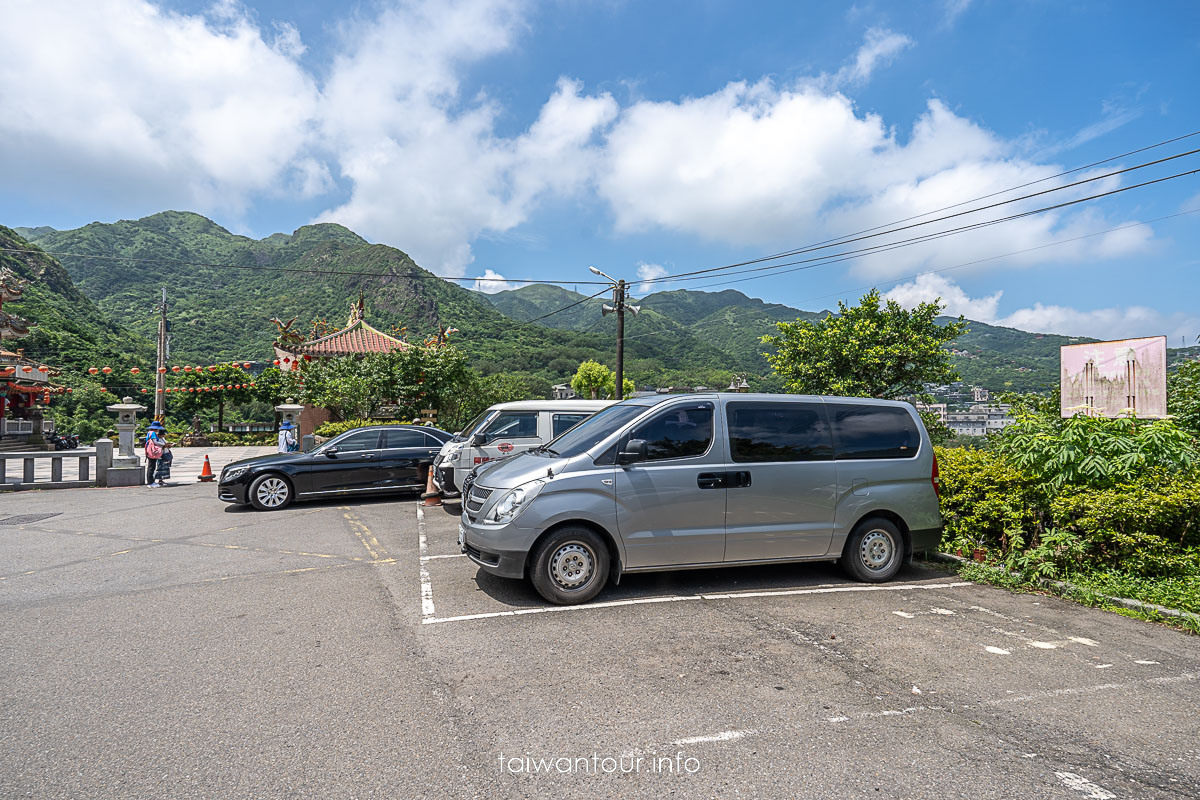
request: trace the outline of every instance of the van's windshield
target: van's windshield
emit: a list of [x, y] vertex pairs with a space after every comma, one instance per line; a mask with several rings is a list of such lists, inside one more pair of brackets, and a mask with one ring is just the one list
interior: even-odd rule
[[461, 432], [454, 436], [452, 441], [457, 442], [468, 440], [473, 434], [478, 429], [493, 415], [498, 412], [490, 408], [481, 413], [464, 427]]
[[605, 408], [567, 431], [544, 446], [531, 452], [566, 458], [579, 455], [589, 450], [619, 428], [647, 410], [648, 406], [641, 404], [628, 404], [620, 403]]

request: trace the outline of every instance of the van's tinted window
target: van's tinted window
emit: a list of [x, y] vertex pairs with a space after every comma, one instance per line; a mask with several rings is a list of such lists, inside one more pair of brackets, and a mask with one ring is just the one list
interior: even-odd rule
[[556, 413], [552, 415], [552, 437], [557, 437], [568, 430], [581, 422], [590, 415], [586, 413]]
[[483, 434], [489, 442], [500, 439], [523, 438], [537, 438], [537, 423], [538, 411], [504, 411], [495, 417], [484, 429]]
[[827, 408], [832, 422], [837, 459], [911, 458], [916, 456], [920, 443], [920, 436], [915, 423], [907, 410], [899, 407], [884, 406], [827, 404]]
[[818, 404], [791, 402], [783, 403], [761, 402], [731, 402], [726, 406], [732, 460], [736, 462], [827, 461], [833, 458], [832, 440], [822, 407]]
[[655, 415], [645, 422], [633, 429], [629, 435], [629, 439], [643, 439], [647, 443], [647, 461], [698, 456], [708, 451], [713, 435], [713, 406], [710, 402], [693, 405], [674, 406], [670, 409]]

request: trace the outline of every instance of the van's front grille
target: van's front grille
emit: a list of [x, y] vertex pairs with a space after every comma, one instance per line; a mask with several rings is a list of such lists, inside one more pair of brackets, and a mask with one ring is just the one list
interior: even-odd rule
[[473, 514], [479, 512], [494, 490], [472, 485], [465, 501], [465, 506], [467, 510]]

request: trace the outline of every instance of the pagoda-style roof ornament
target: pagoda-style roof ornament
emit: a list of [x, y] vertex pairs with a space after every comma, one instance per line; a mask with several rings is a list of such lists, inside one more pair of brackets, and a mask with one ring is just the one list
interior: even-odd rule
[[22, 295], [25, 281], [20, 279], [7, 267], [0, 267], [0, 302], [15, 300], [19, 299]]
[[351, 310], [347, 324], [347, 328], [354, 325], [357, 322], [363, 320], [365, 312], [365, 305], [364, 298], [361, 288], [360, 290], [358, 300], [351, 303]]
[[323, 356], [339, 356], [379, 352], [388, 352], [409, 348], [409, 344], [399, 339], [382, 332], [370, 325], [360, 318], [345, 328], [322, 337], [294, 345], [280, 346], [279, 349], [298, 355]]

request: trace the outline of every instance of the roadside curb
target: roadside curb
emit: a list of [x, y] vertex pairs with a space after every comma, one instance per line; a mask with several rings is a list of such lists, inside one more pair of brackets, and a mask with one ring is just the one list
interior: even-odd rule
[[[1095, 592], [1093, 593], [1110, 603], [1131, 610], [1185, 619], [1200, 623], [1200, 614], [1166, 607], [1160, 605], [1128, 598], [1116, 597]], [[1037, 578], [1033, 580], [1040, 585], [1067, 591], [1084, 592], [1080, 588], [1068, 582], [1041, 578]], [[936, 552], [927, 554], [930, 559], [948, 563], [971, 564], [980, 563], [966, 558], [946, 553]], [[991, 564], [983, 565], [1010, 575], [1014, 574], [1002, 566]]]

